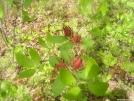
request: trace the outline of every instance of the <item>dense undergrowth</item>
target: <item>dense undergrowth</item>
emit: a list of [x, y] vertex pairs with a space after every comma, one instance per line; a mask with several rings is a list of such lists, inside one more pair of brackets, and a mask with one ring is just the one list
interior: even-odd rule
[[[133, 79], [134, 71], [134, 16], [134, 4], [133, 0], [73, 0], [60, 0], [54, 1], [50, 0], [46, 1], [40, 0], [39, 1], [33, 0], [19, 0], [21, 1], [13, 0], [6, 0], [6, 2], [1, 2], [0, 7], [1, 33], [5, 42], [8, 43], [5, 53], [1, 55], [0, 63], [0, 71], [1, 75], [0, 82], [0, 100], [3, 101], [66, 101], [74, 100], [79, 101], [104, 101], [108, 99], [111, 101], [120, 100], [133, 100], [133, 89], [134, 77]], [[7, 12], [4, 8], [3, 3], [8, 4], [8, 10], [11, 9], [9, 13], [9, 19], [7, 16]], [[10, 32], [6, 30], [10, 28]]]

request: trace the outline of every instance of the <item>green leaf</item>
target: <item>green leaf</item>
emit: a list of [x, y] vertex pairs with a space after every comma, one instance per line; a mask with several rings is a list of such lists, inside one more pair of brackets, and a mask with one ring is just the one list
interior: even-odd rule
[[65, 36], [51, 36], [53, 37], [49, 38], [49, 40], [46, 40], [53, 43], [61, 43], [68, 40], [67, 39]]
[[20, 78], [26, 78], [30, 77], [34, 75], [36, 71], [35, 69], [29, 69], [21, 72], [20, 73], [18, 76]]
[[60, 61], [59, 57], [55, 56], [49, 56], [49, 62], [51, 66], [55, 66], [55, 64], [59, 63], [58, 58]]
[[63, 84], [70, 86], [74, 84], [76, 84], [76, 80], [74, 76], [67, 70], [64, 68], [60, 68], [60, 79]]
[[26, 67], [30, 67], [30, 68], [34, 66], [34, 64], [32, 60], [26, 56], [18, 52], [18, 53], [15, 54], [17, 62], [22, 66]]
[[70, 59], [74, 58], [74, 54], [69, 50], [65, 51], [61, 51], [60, 53], [60, 57], [64, 59], [66, 63], [67, 62], [69, 65], [70, 63]]
[[92, 3], [91, 5], [91, 0], [80, 0], [79, 6], [79, 10], [81, 14], [86, 15], [86, 16], [91, 13], [91, 7]]
[[24, 2], [24, 6], [26, 9], [29, 5], [30, 7], [30, 5], [32, 2], [32, 0], [25, 0]]
[[52, 37], [52, 36], [49, 32], [46, 37], [46, 40], [49, 41]]
[[35, 65], [39, 65], [41, 60], [41, 59], [37, 51], [31, 48], [29, 49], [29, 53], [31, 57], [31, 58], [35, 64]]
[[4, 15], [4, 9], [1, 3], [0, 6], [0, 21], [3, 19]]
[[78, 72], [75, 72], [76, 77], [80, 78], [78, 79], [82, 79], [86, 80], [87, 78], [85, 76], [85, 67], [84, 69]]
[[54, 95], [54, 97], [56, 97], [62, 93], [65, 87], [65, 84], [64, 86], [60, 80], [59, 76], [58, 75], [52, 86], [52, 91]]
[[93, 58], [89, 58], [89, 59], [86, 65], [85, 71], [85, 75], [87, 79], [90, 79], [97, 76], [99, 72], [99, 67], [95, 60]]
[[33, 20], [34, 18], [34, 16], [31, 17], [31, 19], [28, 15], [28, 12], [27, 12], [23, 10], [22, 9], [23, 21], [24, 22], [28, 22]]
[[73, 43], [70, 41], [65, 42], [67, 43], [62, 44], [59, 48], [60, 51], [66, 51], [72, 48], [73, 47]]
[[44, 42], [42, 38], [38, 38], [38, 41], [41, 46], [45, 48], [49, 48], [48, 47], [45, 42]]
[[89, 84], [88, 83], [88, 88], [90, 91], [92, 93], [97, 96], [103, 96], [107, 90], [109, 85], [108, 83], [96, 81], [97, 82], [93, 82]]
[[104, 16], [105, 16], [106, 13], [108, 9], [108, 3], [105, 1], [107, 0], [105, 0], [98, 9], [97, 11], [101, 11], [103, 17]]
[[71, 100], [76, 100], [81, 98], [82, 96], [81, 89], [78, 87], [74, 87], [70, 89], [64, 94], [64, 98]]
[[89, 38], [86, 38], [82, 44], [84, 47], [92, 47], [94, 43], [94, 41]]

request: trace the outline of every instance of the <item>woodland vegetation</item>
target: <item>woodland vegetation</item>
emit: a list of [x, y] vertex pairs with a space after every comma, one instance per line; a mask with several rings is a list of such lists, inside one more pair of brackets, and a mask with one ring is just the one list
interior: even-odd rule
[[0, 101], [72, 101], [134, 101], [134, 0], [0, 0]]

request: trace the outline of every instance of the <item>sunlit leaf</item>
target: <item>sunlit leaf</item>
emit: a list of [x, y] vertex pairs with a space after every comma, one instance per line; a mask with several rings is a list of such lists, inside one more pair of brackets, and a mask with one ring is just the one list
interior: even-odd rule
[[90, 91], [92, 93], [97, 96], [103, 96], [107, 90], [109, 85], [108, 83], [96, 81], [97, 82], [93, 82], [88, 84], [88, 88]]
[[91, 13], [91, 0], [80, 0], [79, 6], [79, 10], [81, 14], [86, 15], [86, 16]]
[[94, 43], [94, 41], [89, 38], [85, 38], [84, 42], [81, 44], [85, 47], [92, 47]]
[[30, 54], [32, 61], [33, 59], [34, 64], [38, 65], [40, 63], [41, 59], [37, 51], [31, 48], [29, 50], [29, 54]]
[[26, 78], [30, 77], [34, 75], [36, 71], [35, 69], [29, 69], [21, 72], [20, 73], [18, 76], [20, 78]]
[[0, 21], [3, 19], [4, 15], [4, 9], [1, 3], [0, 6]]
[[63, 85], [62, 82], [60, 80], [59, 76], [58, 75], [52, 86], [52, 91], [54, 95], [54, 97], [56, 97], [62, 93], [65, 87], [64, 83]]
[[104, 1], [100, 6], [98, 9], [98, 11], [101, 11], [102, 15], [102, 16], [106, 16], [105, 15], [108, 9], [108, 4], [106, 0], [104, 0]]
[[68, 40], [67, 39], [65, 36], [53, 36], [46, 41], [48, 41], [54, 43], [61, 43]]
[[33, 67], [34, 65], [33, 61], [28, 57], [23, 54], [22, 54], [18, 52], [18, 53], [15, 54], [17, 62], [22, 66], [27, 67]]
[[81, 90], [79, 87], [74, 87], [70, 89], [63, 95], [64, 97], [65, 98], [71, 100], [75, 100], [80, 99], [82, 95]]
[[89, 79], [90, 79], [97, 76], [99, 72], [99, 67], [95, 60], [93, 58], [89, 58], [87, 64], [86, 63], [85, 76]]
[[60, 57], [64, 59], [69, 65], [70, 63], [70, 59], [74, 58], [74, 54], [69, 50], [65, 50], [67, 51], [61, 51], [60, 53]]
[[49, 56], [49, 62], [51, 66], [55, 66], [55, 64], [59, 63], [58, 59], [60, 58], [56, 56]]
[[25, 8], [29, 6], [30, 6], [30, 5], [32, 2], [32, 0], [25, 0], [24, 2], [24, 6]]
[[38, 38], [38, 41], [41, 46], [45, 48], [49, 48], [48, 47], [45, 42], [44, 42], [42, 38]]
[[70, 86], [74, 84], [76, 84], [76, 80], [74, 76], [67, 70], [64, 68], [60, 68], [60, 81], [64, 84]]
[[34, 16], [30, 17], [28, 16], [28, 12], [27, 12], [23, 10], [22, 9], [23, 21], [24, 22], [28, 22], [33, 20], [34, 18]]
[[60, 46], [59, 49], [61, 51], [66, 51], [72, 48], [73, 47], [73, 43], [71, 41], [67, 41], [67, 42]]

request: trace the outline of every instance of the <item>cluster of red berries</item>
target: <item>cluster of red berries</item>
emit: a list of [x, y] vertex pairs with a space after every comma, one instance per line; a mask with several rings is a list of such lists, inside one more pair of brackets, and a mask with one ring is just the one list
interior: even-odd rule
[[[72, 30], [69, 26], [65, 26], [64, 28], [63, 26], [64, 36], [65, 36], [69, 38], [69, 40], [75, 44], [81, 44], [82, 43], [81, 36], [77, 34], [74, 35], [74, 34]], [[81, 62], [83, 62], [81, 58], [79, 57], [81, 56], [77, 56], [73, 59], [70, 59], [71, 65], [75, 70], [80, 70], [81, 69], [83, 65], [82, 66], [83, 63]], [[65, 63], [64, 59], [58, 60], [59, 63], [56, 64], [55, 67], [58, 71], [61, 67], [68, 68], [68, 66], [66, 62]]]

